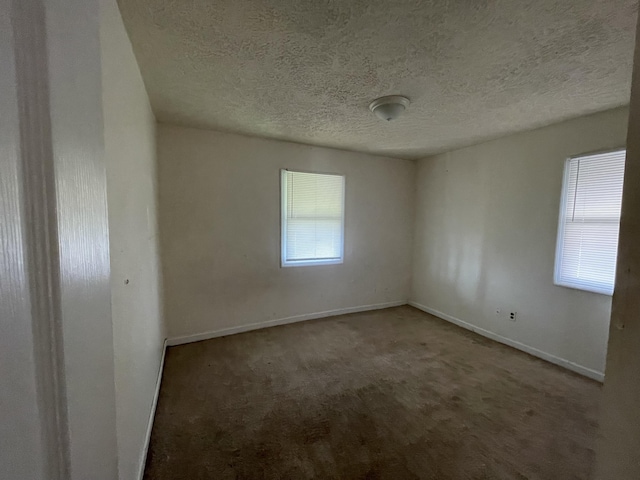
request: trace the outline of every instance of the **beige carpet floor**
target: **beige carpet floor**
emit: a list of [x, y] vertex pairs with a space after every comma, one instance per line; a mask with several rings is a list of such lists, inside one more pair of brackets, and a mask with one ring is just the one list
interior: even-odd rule
[[594, 461], [600, 384], [462, 329], [408, 306], [348, 315], [278, 327], [169, 348], [144, 478], [148, 480], [249, 479], [545, 479], [589, 479]]

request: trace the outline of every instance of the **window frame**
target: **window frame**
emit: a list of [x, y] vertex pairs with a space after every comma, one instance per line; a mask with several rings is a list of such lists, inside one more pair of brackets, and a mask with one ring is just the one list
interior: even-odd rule
[[568, 198], [568, 192], [571, 161], [576, 159], [604, 154], [612, 154], [621, 152], [625, 152], [625, 159], [627, 147], [620, 147], [612, 149], [602, 150], [574, 155], [566, 158], [564, 162], [560, 203], [554, 267], [554, 285], [608, 296], [612, 296], [615, 290], [615, 271], [614, 274], [614, 283], [612, 287], [587, 285], [578, 281], [569, 281], [561, 279], [561, 268], [564, 249], [564, 241], [566, 222], [566, 218], [565, 214]]
[[[346, 187], [347, 179], [345, 174], [341, 173], [303, 170], [286, 168], [281, 168], [280, 173], [280, 246], [280, 264], [281, 268], [312, 266], [325, 265], [337, 265], [344, 264], [346, 235]], [[342, 204], [341, 233], [340, 255], [338, 258], [322, 259], [286, 260], [287, 242], [287, 184], [285, 179], [287, 172], [312, 174], [317, 175], [328, 175], [342, 177]]]

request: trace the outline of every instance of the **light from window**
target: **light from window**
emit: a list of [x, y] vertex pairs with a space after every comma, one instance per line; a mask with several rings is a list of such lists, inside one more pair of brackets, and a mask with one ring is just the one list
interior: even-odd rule
[[324, 264], [337, 264], [343, 262], [344, 242], [344, 193], [345, 177], [341, 175], [310, 173], [281, 170], [282, 246], [282, 266], [298, 266]]
[[558, 285], [611, 295], [614, 289], [625, 160], [625, 149], [611, 152], [581, 156], [568, 159], [565, 166], [557, 245], [554, 281]]

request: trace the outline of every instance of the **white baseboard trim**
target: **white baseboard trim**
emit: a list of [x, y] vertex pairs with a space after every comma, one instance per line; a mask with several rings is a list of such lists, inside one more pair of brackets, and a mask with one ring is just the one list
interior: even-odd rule
[[497, 334], [469, 323], [447, 314], [423, 305], [413, 301], [409, 301], [408, 304], [418, 309], [452, 323], [490, 339], [509, 346], [539, 358], [600, 382], [604, 382], [604, 373], [591, 369], [519, 342]]
[[149, 447], [152, 430], [159, 396], [164, 366], [167, 344], [167, 340], [165, 339], [163, 344], [161, 360], [160, 362], [154, 395], [149, 416], [147, 428], [142, 452], [139, 465], [138, 479], [143, 480], [146, 463], [146, 459]]
[[604, 374], [551, 354], [476, 326], [452, 316], [413, 301], [397, 301], [384, 303], [344, 308], [294, 316], [236, 327], [232, 327], [198, 334], [165, 339], [158, 374], [155, 391], [148, 422], [144, 445], [140, 460], [138, 479], [143, 480], [146, 461], [161, 385], [167, 347], [180, 345], [215, 338], [269, 327], [346, 314], [389, 308], [408, 304], [418, 309], [478, 334], [490, 339], [509, 346], [600, 382], [604, 382]]
[[227, 328], [191, 335], [181, 336], [167, 339], [166, 346], [175, 346], [220, 337], [246, 332], [259, 329], [299, 322], [303, 321], [340, 315], [381, 309], [399, 306], [408, 304], [406, 300], [351, 307], [299, 315], [240, 326]]

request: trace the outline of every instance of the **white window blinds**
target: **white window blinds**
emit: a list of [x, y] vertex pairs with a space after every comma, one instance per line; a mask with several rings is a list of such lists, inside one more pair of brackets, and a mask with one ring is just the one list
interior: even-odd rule
[[282, 190], [281, 194], [282, 218], [282, 266], [294, 266], [343, 263], [344, 229], [344, 175], [308, 173], [282, 170], [281, 175]]
[[565, 168], [556, 257], [555, 274], [555, 283], [564, 286], [611, 295], [614, 288], [625, 159], [625, 149], [612, 152], [584, 156], [568, 159]]

